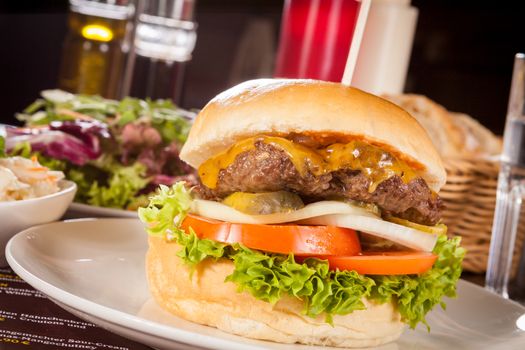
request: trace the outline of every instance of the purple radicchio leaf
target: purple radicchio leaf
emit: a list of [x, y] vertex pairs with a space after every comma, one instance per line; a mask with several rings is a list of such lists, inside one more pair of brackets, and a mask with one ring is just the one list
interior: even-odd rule
[[16, 130], [9, 130], [6, 142], [6, 147], [8, 151], [13, 149], [16, 144], [27, 142], [31, 145], [31, 149], [44, 155], [57, 159], [67, 160], [76, 165], [84, 165], [90, 160], [98, 158], [101, 154], [100, 139], [111, 137], [105, 124], [97, 121], [77, 121], [52, 122], [48, 127], [38, 128], [16, 128]]

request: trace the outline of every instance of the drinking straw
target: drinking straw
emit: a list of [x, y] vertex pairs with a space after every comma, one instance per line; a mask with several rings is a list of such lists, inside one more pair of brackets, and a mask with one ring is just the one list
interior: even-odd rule
[[351, 86], [352, 77], [354, 72], [358, 54], [360, 47], [371, 2], [371, 0], [361, 0], [361, 2], [353, 36], [351, 42], [343, 76], [341, 81], [343, 85]]

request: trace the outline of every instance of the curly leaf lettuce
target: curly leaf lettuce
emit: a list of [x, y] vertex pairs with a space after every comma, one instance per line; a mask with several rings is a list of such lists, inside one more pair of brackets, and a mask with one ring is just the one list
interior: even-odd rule
[[251, 250], [240, 245], [233, 246], [228, 258], [234, 260], [234, 272], [225, 279], [236, 283], [239, 291], [247, 291], [257, 298], [274, 304], [285, 294], [301, 299], [304, 303], [304, 313], [312, 318], [323, 313], [327, 315], [327, 321], [331, 322], [332, 315], [337, 314], [343, 315], [365, 307], [361, 299], [369, 295], [373, 285], [373, 281], [353, 271], [337, 272], [329, 271], [328, 262], [312, 258], [307, 259], [302, 263], [296, 262], [293, 255], [270, 254]]
[[446, 305], [441, 300], [443, 296], [452, 297], [456, 297], [456, 284], [461, 274], [462, 269], [461, 264], [465, 254], [465, 250], [459, 246], [460, 242], [460, 238], [456, 237], [449, 239], [444, 235], [439, 237], [433, 252], [438, 257], [432, 268], [425, 273], [418, 275], [376, 276], [371, 277], [375, 282], [376, 286], [372, 290], [372, 298], [382, 303], [387, 302], [395, 298], [397, 301], [398, 308], [404, 320], [413, 328], [420, 322], [428, 326], [423, 317], [437, 304], [441, 304], [444, 309]]
[[438, 257], [432, 269], [422, 275], [376, 276], [368, 276], [360, 275], [354, 271], [330, 271], [327, 261], [314, 258], [305, 259], [302, 263], [295, 261], [293, 254], [287, 255], [267, 253], [248, 249], [240, 244], [228, 245], [205, 239], [199, 239], [192, 229], [186, 232], [180, 228], [180, 224], [191, 207], [191, 195], [181, 182], [170, 188], [162, 186], [146, 208], [139, 208], [139, 217], [147, 226], [148, 234], [177, 242], [182, 248], [177, 255], [190, 266], [194, 266], [205, 259], [210, 258], [216, 259], [223, 258], [232, 260], [234, 264], [234, 272], [225, 279], [236, 284], [239, 291], [247, 291], [256, 298], [275, 304], [286, 294], [304, 301], [304, 313], [312, 318], [325, 313], [327, 323], [331, 321], [333, 315], [344, 315], [365, 307], [362, 301], [363, 297], [380, 303], [395, 302], [403, 320], [413, 328], [420, 322], [425, 324], [425, 315], [437, 304], [445, 305], [441, 300], [442, 296], [455, 297], [455, 285], [461, 274], [461, 262], [465, 253], [464, 249], [459, 247], [460, 238], [447, 239], [445, 235], [440, 237], [433, 251]]
[[0, 158], [2, 158], [6, 157], [5, 146], [5, 138], [2, 136], [0, 136]]
[[88, 200], [88, 204], [104, 207], [125, 208], [129, 201], [137, 192], [148, 184], [149, 180], [144, 177], [146, 168], [141, 163], [135, 163], [134, 165], [125, 167], [116, 165], [111, 173], [106, 185], [100, 185], [96, 180], [91, 186], [87, 193]]
[[190, 208], [192, 199], [190, 193], [185, 187], [183, 182], [179, 182], [170, 187], [161, 184], [156, 193], [150, 197], [150, 201], [147, 207], [138, 209], [138, 214], [141, 221], [147, 224], [147, 231], [149, 235], [160, 237], [166, 236], [169, 240], [171, 235], [177, 235], [185, 232], [179, 227]]
[[191, 202], [191, 196], [189, 192], [185, 187], [183, 182], [179, 182], [170, 187], [161, 184], [154, 196], [150, 197], [150, 201], [148, 207], [144, 208], [139, 208], [138, 213], [140, 220], [147, 224], [147, 229], [148, 234], [156, 237], [164, 237], [168, 240], [175, 241], [182, 246], [182, 250], [177, 255], [190, 266], [194, 266], [207, 258], [212, 257], [217, 259], [225, 255], [225, 249], [226, 245], [206, 239], [199, 239], [192, 228], [187, 233], [179, 227], [190, 208]]

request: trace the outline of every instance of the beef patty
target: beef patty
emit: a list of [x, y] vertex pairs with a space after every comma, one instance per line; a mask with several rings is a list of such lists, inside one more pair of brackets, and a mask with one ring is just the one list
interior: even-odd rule
[[308, 201], [337, 197], [341, 197], [376, 204], [381, 208], [384, 214], [391, 214], [420, 224], [433, 225], [439, 221], [443, 207], [441, 199], [431, 191], [423, 179], [417, 178], [407, 183], [403, 182], [399, 176], [393, 176], [379, 184], [373, 192], [368, 192], [371, 180], [359, 171], [348, 169], [342, 169], [329, 173], [317, 176], [309, 172], [301, 176], [287, 154], [282, 150], [274, 146], [258, 141], [253, 149], [239, 154], [227, 168], [220, 171], [215, 189], [211, 189], [201, 184], [197, 185], [196, 191], [202, 198], [218, 200], [234, 192], [267, 192], [284, 190], [296, 193]]

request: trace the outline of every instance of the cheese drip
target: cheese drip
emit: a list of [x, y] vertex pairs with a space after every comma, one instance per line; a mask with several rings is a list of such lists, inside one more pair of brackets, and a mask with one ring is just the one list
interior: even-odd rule
[[360, 171], [370, 179], [369, 192], [373, 192], [380, 183], [393, 176], [399, 176], [406, 184], [417, 176], [415, 172], [403, 161], [378, 147], [359, 140], [354, 140], [347, 143], [336, 143], [320, 149], [312, 149], [284, 138], [269, 136], [258, 136], [243, 140], [234, 145], [227, 150], [204, 162], [198, 169], [199, 176], [203, 184], [212, 190], [217, 187], [219, 172], [232, 164], [241, 153], [254, 149], [256, 142], [264, 142], [284, 151], [292, 162], [302, 178], [309, 172], [316, 176], [320, 176], [341, 169], [349, 169]]

